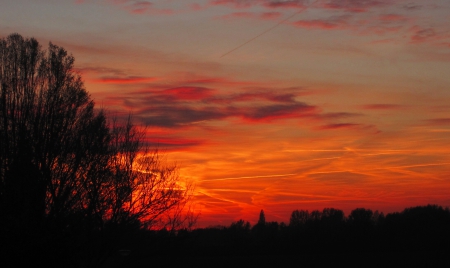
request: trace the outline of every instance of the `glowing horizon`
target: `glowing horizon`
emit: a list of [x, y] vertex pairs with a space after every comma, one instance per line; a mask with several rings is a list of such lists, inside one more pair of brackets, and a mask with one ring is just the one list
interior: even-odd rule
[[147, 126], [147, 142], [165, 152], [168, 161], [179, 164], [181, 175], [195, 182], [200, 227], [220, 224], [227, 225], [239, 219], [256, 222], [260, 209], [264, 209], [267, 221], [287, 221], [294, 209], [312, 210], [333, 207], [348, 213], [359, 206], [388, 213], [413, 206], [431, 204], [450, 206], [450, 75], [450, 39], [449, 2], [442, 0], [421, 1], [417, 0], [341, 0], [199, 0], [165, 1], [101, 0], [39, 1], [9, 0], [4, 2], [0, 11], [0, 37], [16, 32], [25, 37], [35, 37], [44, 48], [49, 41], [66, 49], [76, 58], [75, 65], [97, 106], [116, 116], [131, 113], [138, 123]]

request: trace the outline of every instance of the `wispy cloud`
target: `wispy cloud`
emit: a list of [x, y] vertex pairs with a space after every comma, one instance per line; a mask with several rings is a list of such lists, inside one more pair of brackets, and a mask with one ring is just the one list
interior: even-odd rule
[[329, 130], [340, 129], [357, 128], [361, 127], [361, 125], [360, 124], [350, 123], [338, 123], [334, 124], [330, 124], [321, 126], [317, 129], [324, 130]]
[[371, 110], [395, 110], [404, 109], [405, 107], [404, 105], [392, 104], [369, 104], [361, 106], [362, 109]]
[[321, 119], [328, 120], [333, 120], [344, 119], [352, 117], [358, 117], [363, 115], [359, 113], [340, 112], [335, 112], [333, 113], [325, 113], [317, 115], [315, 116]]
[[409, 3], [403, 6], [403, 8], [407, 10], [412, 11], [419, 10], [423, 8], [423, 5], [422, 5], [415, 3]]
[[411, 37], [411, 41], [414, 43], [420, 43], [436, 38], [437, 34], [435, 30], [432, 28], [422, 28], [418, 26], [414, 26], [411, 30], [412, 34]]
[[260, 13], [254, 12], [235, 12], [219, 17], [220, 19], [231, 20], [237, 19], [239, 18], [252, 19], [269, 20], [273, 20], [278, 19], [281, 17], [282, 13], [278, 12], [264, 12]]
[[425, 121], [427, 124], [437, 126], [450, 126], [450, 118], [432, 118], [434, 119], [429, 119]]
[[[227, 20], [242, 18], [257, 20], [270, 20], [282, 18], [287, 16], [289, 9], [277, 9], [282, 7], [289, 8], [296, 8], [293, 10], [311, 10], [319, 15], [313, 17], [306, 14], [300, 19], [292, 21], [283, 21], [283, 24], [306, 29], [329, 30], [346, 30], [357, 35], [365, 35], [390, 36], [378, 41], [373, 41], [372, 44], [380, 44], [389, 42], [400, 41], [409, 39], [411, 44], [415, 44], [427, 42], [442, 46], [447, 46], [450, 44], [449, 35], [444, 33], [449, 29], [437, 29], [426, 24], [426, 20], [422, 20], [417, 17], [412, 15], [411, 12], [425, 7], [411, 3], [404, 5], [399, 1], [375, 0], [335, 0], [301, 1], [229, 0], [217, 0], [209, 2], [212, 5], [221, 5], [244, 11], [233, 12], [219, 17]], [[255, 6], [265, 8], [268, 12], [254, 11]], [[391, 8], [391, 12], [386, 12], [387, 8]], [[430, 9], [434, 7], [429, 6], [425, 8]], [[276, 9], [276, 13], [270, 10]]]
[[303, 8], [311, 1], [307, 0], [213, 0], [209, 2], [213, 5], [225, 5], [230, 6], [236, 8], [247, 8], [258, 5], [263, 6], [269, 8]]
[[392, 1], [367, 0], [322, 0], [322, 6], [325, 8], [331, 9], [342, 10], [359, 13], [368, 11], [372, 8], [382, 7], [385, 6], [392, 5]]
[[268, 123], [276, 120], [290, 118], [300, 118], [308, 114], [316, 111], [316, 107], [312, 106], [302, 103], [297, 103], [293, 104], [280, 104], [268, 105], [256, 107], [252, 107], [238, 110], [238, 114], [245, 119], [250, 121], [257, 122], [263, 122]]
[[194, 147], [198, 147], [205, 144], [205, 141], [200, 139], [188, 139], [184, 138], [163, 136], [160, 137], [153, 135], [142, 140], [144, 143], [151, 148], [155, 148], [162, 149], [166, 151], [174, 150], [179, 151], [184, 151]]
[[168, 15], [176, 13], [173, 9], [169, 8], [160, 8], [154, 3], [150, 1], [140, 0], [108, 0], [108, 2], [117, 6], [131, 13], [132, 14], [141, 14], [164, 15]]
[[326, 19], [303, 20], [298, 20], [294, 22], [290, 23], [293, 25], [297, 27], [306, 28], [312, 29], [311, 28], [330, 30], [331, 29], [345, 28], [344, 27], [346, 24], [347, 19], [346, 21], [347, 16], [343, 16], [345, 17], [334, 17]]
[[96, 83], [111, 84], [137, 84], [144, 83], [153, 82], [158, 80], [158, 78], [152, 77], [146, 77], [130, 76], [126, 77], [116, 76], [111, 76], [107, 77], [100, 77], [102, 78], [91, 80]]

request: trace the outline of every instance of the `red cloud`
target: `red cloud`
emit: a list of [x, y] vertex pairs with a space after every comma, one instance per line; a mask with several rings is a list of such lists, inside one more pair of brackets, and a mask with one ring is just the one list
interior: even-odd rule
[[105, 77], [98, 79], [92, 81], [96, 83], [113, 84], [126, 84], [141, 83], [145, 83], [152, 82], [158, 80], [158, 78], [150, 77]]
[[199, 140], [187, 139], [178, 138], [156, 137], [152, 137], [150, 138], [146, 138], [144, 141], [146, 144], [152, 147], [160, 148], [166, 150], [175, 150], [179, 151], [181, 149], [188, 149], [189, 147], [193, 147], [198, 146], [205, 143], [204, 142], [204, 141]]
[[377, 129], [376, 126], [372, 125], [361, 124], [351, 123], [336, 123], [334, 124], [329, 124], [317, 127], [316, 129], [319, 130], [329, 130], [348, 129], [361, 130], [365, 131], [369, 131], [375, 134], [381, 133], [379, 132], [381, 131]]
[[360, 127], [361, 125], [362, 124], [346, 123], [338, 123], [334, 124], [330, 124], [321, 126], [317, 129], [324, 130], [331, 130], [336, 129], [351, 128]]
[[175, 97], [176, 99], [187, 100], [199, 100], [204, 99], [211, 96], [213, 91], [212, 89], [201, 87], [175, 87], [177, 88], [173, 88], [167, 89], [162, 92], [159, 93], [162, 95], [167, 95]]
[[237, 81], [232, 79], [219, 77], [202, 77], [198, 78], [190, 79], [183, 81], [183, 83], [188, 84], [218, 84], [223, 85], [242, 86], [249, 86], [261, 84], [261, 82], [257, 81]]
[[322, 120], [324, 119], [327, 120], [332, 120], [346, 118], [360, 116], [363, 114], [354, 113], [342, 112], [336, 112], [334, 113], [327, 113], [315, 115], [315, 118]]

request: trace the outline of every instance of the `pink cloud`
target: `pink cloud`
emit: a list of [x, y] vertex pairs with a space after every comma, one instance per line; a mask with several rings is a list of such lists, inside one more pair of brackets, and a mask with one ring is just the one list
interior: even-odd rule
[[205, 6], [203, 6], [197, 3], [192, 3], [194, 4], [190, 4], [189, 6], [191, 10], [195, 11], [199, 11], [205, 9]]
[[327, 1], [323, 1], [323, 6], [324, 8], [333, 9], [337, 9], [344, 10], [357, 13], [366, 12], [370, 9], [376, 7], [380, 7], [384, 6], [389, 5], [389, 2], [374, 0], [325, 0]]
[[271, 20], [279, 18], [281, 15], [281, 13], [279, 12], [265, 12], [261, 14], [260, 13], [260, 18], [266, 20]]
[[311, 28], [322, 29], [326, 29], [326, 30], [339, 28], [340, 26], [338, 23], [330, 21], [324, 20], [300, 20], [293, 23], [291, 23], [295, 26], [303, 28]]
[[385, 38], [387, 39], [383, 39], [370, 42], [370, 44], [384, 44], [393, 43], [397, 42], [397, 39], [393, 38]]
[[437, 28], [429, 27], [423, 27], [419, 25], [415, 25], [409, 28], [410, 42], [415, 44], [424, 43], [430, 43], [434, 45], [441, 46], [446, 46], [445, 44], [449, 42], [450, 38], [450, 34], [449, 34], [447, 29], [436, 27]]
[[433, 28], [422, 28], [418, 26], [414, 26], [411, 30], [412, 33], [411, 40], [412, 43], [421, 43], [427, 41], [431, 39], [434, 39], [438, 36]]
[[255, 13], [251, 12], [233, 12], [235, 13], [228, 14], [220, 17], [220, 18], [225, 19], [242, 18], [256, 18]]
[[213, 5], [227, 5], [232, 6], [236, 8], [246, 8], [250, 7], [259, 1], [255, 0], [214, 0], [210, 2]]
[[263, 5], [267, 7], [274, 8], [280, 8], [278, 7], [285, 8], [305, 8], [309, 1], [307, 0], [270, 0], [268, 1], [264, 1]]
[[226, 19], [243, 18], [254, 19], [269, 20], [273, 20], [279, 18], [282, 14], [278, 12], [266, 12], [262, 13], [248, 12], [235, 12], [230, 14], [229, 14], [219, 17], [222, 19]]
[[174, 10], [170, 9], [163, 9], [157, 8], [153, 2], [148, 1], [126, 0], [110, 0], [107, 2], [109, 2], [131, 13], [132, 14], [143, 14], [164, 15], [169, 15], [174, 13]]
[[395, 14], [383, 14], [378, 17], [378, 20], [385, 22], [402, 22], [410, 20], [408, 19], [410, 18], [401, 15]]
[[407, 10], [418, 10], [422, 8], [424, 6], [420, 5], [414, 3], [410, 3], [403, 6], [403, 8]]
[[234, 8], [247, 8], [258, 5], [263, 6], [269, 8], [304, 8], [308, 4], [309, 0], [214, 0], [209, 2], [213, 5], [225, 5], [230, 6]]
[[142, 14], [149, 11], [153, 5], [153, 3], [145, 1], [134, 2], [131, 6], [127, 7], [130, 8], [131, 12], [135, 14]]

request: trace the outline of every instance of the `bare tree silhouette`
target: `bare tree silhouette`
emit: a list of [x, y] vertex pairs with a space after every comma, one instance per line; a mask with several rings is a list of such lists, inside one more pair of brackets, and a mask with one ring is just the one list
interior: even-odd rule
[[90, 233], [101, 231], [112, 226], [132, 226], [148, 228], [160, 223], [175, 229], [186, 224], [192, 224], [196, 218], [190, 213], [188, 218], [182, 218], [193, 190], [191, 183], [181, 181], [176, 166], [165, 165], [160, 153], [147, 147], [144, 141], [144, 131], [132, 123], [131, 117], [123, 122], [115, 119], [108, 120], [103, 111], [95, 111], [93, 101], [84, 87], [81, 76], [74, 70], [74, 57], [63, 48], [50, 43], [45, 51], [34, 38], [24, 38], [18, 34], [12, 34], [0, 40], [0, 225], [1, 231], [37, 228], [75, 237], [75, 233], [82, 233], [82, 237], [91, 237]]

